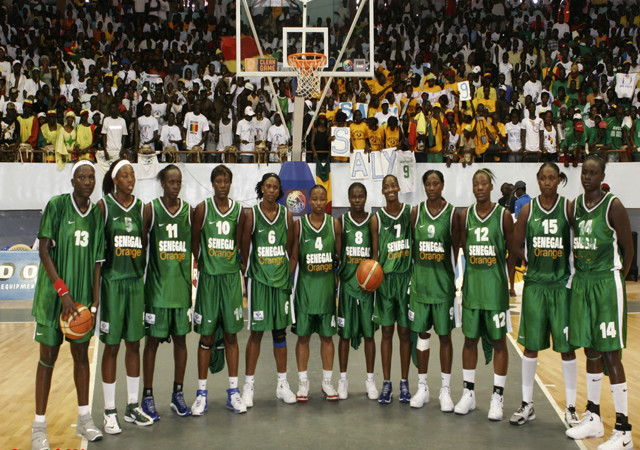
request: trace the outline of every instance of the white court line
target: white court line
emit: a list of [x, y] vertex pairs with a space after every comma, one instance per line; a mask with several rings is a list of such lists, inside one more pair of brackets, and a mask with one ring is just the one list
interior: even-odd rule
[[[560, 408], [536, 372], [535, 378], [536, 382], [557, 414], [561, 421], [564, 426], [568, 428], [564, 420], [564, 410]], [[519, 355], [522, 360], [523, 354], [516, 342], [508, 332], [507, 337]], [[582, 450], [588, 450], [584, 443], [580, 440], [574, 440], [577, 446]]]
[[[94, 351], [92, 360], [90, 364], [90, 370], [89, 393], [89, 408], [90, 412], [91, 412], [95, 387], [95, 380], [96, 376], [97, 364], [99, 349], [99, 339], [95, 336]], [[87, 439], [83, 437], [81, 443], [81, 448], [84, 449], [88, 448], [88, 443]]]

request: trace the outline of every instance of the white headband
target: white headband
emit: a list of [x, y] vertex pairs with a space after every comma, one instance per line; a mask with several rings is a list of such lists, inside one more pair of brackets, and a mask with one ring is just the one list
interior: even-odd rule
[[131, 166], [131, 164], [128, 160], [124, 159], [123, 159], [116, 164], [112, 171], [111, 178], [115, 179], [119, 170], [128, 165]]
[[86, 160], [83, 160], [78, 162], [73, 166], [72, 171], [72, 178], [74, 177], [76, 172], [80, 167], [85, 166], [89, 166], [93, 168], [95, 172], [95, 166], [90, 161]]

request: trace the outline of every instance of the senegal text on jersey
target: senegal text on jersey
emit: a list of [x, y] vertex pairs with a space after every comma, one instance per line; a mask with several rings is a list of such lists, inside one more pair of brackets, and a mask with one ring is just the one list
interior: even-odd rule
[[138, 236], [116, 235], [114, 239], [115, 252], [116, 256], [129, 256], [133, 258], [137, 257], [142, 256], [142, 239]]

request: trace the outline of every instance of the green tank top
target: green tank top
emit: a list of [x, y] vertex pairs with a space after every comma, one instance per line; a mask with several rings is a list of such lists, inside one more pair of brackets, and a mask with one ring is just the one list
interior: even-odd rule
[[189, 204], [181, 200], [181, 206], [173, 216], [169, 212], [160, 198], [152, 200], [153, 217], [149, 235], [149, 247], [148, 265], [145, 283], [145, 299], [147, 304], [157, 308], [188, 308], [191, 304], [192, 273], [191, 248], [191, 235], [190, 208]]
[[602, 272], [622, 269], [622, 261], [618, 245], [617, 234], [609, 222], [608, 214], [612, 203], [616, 197], [608, 192], [597, 205], [590, 209], [585, 206], [583, 194], [579, 195], [575, 202], [575, 220], [573, 246], [576, 272]]
[[509, 291], [506, 258], [507, 251], [503, 228], [503, 215], [505, 211], [503, 207], [497, 204], [488, 216], [481, 220], [477, 215], [475, 204], [468, 208], [465, 231], [466, 235], [466, 244], [464, 249], [466, 262], [463, 285], [463, 304], [466, 308], [503, 311], [509, 309]]
[[452, 230], [455, 208], [448, 202], [436, 217], [432, 216], [428, 209], [426, 201], [418, 205], [414, 234], [413, 252], [414, 256], [414, 262], [411, 280], [411, 297], [421, 303], [437, 304], [453, 302], [456, 290], [455, 281], [455, 263], [453, 254], [452, 235]]
[[200, 253], [198, 261], [198, 267], [201, 272], [211, 275], [215, 275], [237, 273], [240, 269], [239, 257], [236, 242], [237, 230], [242, 208], [237, 202], [229, 199], [229, 210], [223, 214], [218, 209], [213, 198], [208, 198], [205, 202], [205, 213], [200, 236]]
[[146, 256], [143, 250], [142, 236], [143, 230], [143, 204], [141, 200], [134, 197], [132, 204], [126, 209], [116, 201], [111, 193], [103, 198], [106, 208], [105, 226], [106, 258], [102, 268], [102, 277], [108, 280], [118, 280], [143, 277], [146, 263]]
[[275, 288], [287, 290], [291, 290], [291, 283], [289, 261], [289, 257], [287, 253], [287, 211], [283, 205], [278, 205], [278, 213], [273, 221], [269, 221], [262, 212], [259, 205], [254, 205], [253, 210], [254, 224], [251, 239], [251, 249], [249, 259], [249, 266], [247, 270], [248, 277], [265, 285]]
[[308, 314], [320, 314], [335, 313], [335, 275], [333, 262], [335, 251], [335, 233], [332, 216], [325, 214], [323, 224], [319, 229], [315, 229], [310, 223], [308, 215], [303, 216], [300, 220], [299, 253], [295, 287], [295, 304], [296, 310]]
[[342, 229], [342, 236], [341, 263], [339, 269], [340, 283], [343, 290], [351, 296], [363, 300], [372, 300], [373, 294], [362, 291], [358, 286], [356, 274], [358, 266], [363, 260], [371, 258], [371, 244], [372, 244], [370, 227], [371, 215], [369, 213], [361, 224], [356, 223], [349, 212], [341, 217]]
[[[54, 197], [49, 201], [42, 215], [38, 237], [51, 239], [54, 243], [49, 252], [57, 272], [68, 288], [73, 300], [86, 306], [93, 304], [93, 276], [96, 262], [104, 261], [104, 231], [101, 211], [91, 203], [84, 214], [80, 212], [71, 194], [63, 194]], [[42, 264], [40, 262], [32, 309], [32, 314], [40, 324], [57, 328], [62, 304]]]
[[571, 274], [572, 257], [571, 252], [571, 231], [567, 213], [567, 202], [564, 197], [558, 196], [556, 203], [549, 211], [544, 210], [539, 203], [539, 198], [534, 198], [530, 203], [530, 213], [526, 224], [525, 245], [525, 258], [527, 262], [527, 271], [524, 277], [525, 281], [550, 285], [566, 285]]
[[412, 237], [410, 223], [411, 207], [405, 203], [397, 216], [391, 216], [382, 208], [378, 210], [376, 214], [378, 221], [379, 262], [382, 266], [384, 274], [393, 273], [402, 274], [408, 272], [411, 268], [412, 249], [411, 247]]

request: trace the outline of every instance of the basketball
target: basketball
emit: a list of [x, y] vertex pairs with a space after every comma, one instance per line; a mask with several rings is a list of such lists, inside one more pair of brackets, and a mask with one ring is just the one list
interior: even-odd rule
[[93, 316], [90, 311], [86, 306], [76, 303], [75, 305], [78, 313], [75, 317], [71, 316], [64, 320], [61, 313], [59, 322], [62, 333], [69, 339], [73, 340], [83, 338], [93, 327]]
[[359, 265], [357, 271], [357, 279], [359, 287], [363, 290], [369, 292], [375, 291], [380, 285], [383, 279], [383, 269], [377, 261], [370, 259], [364, 259]]

